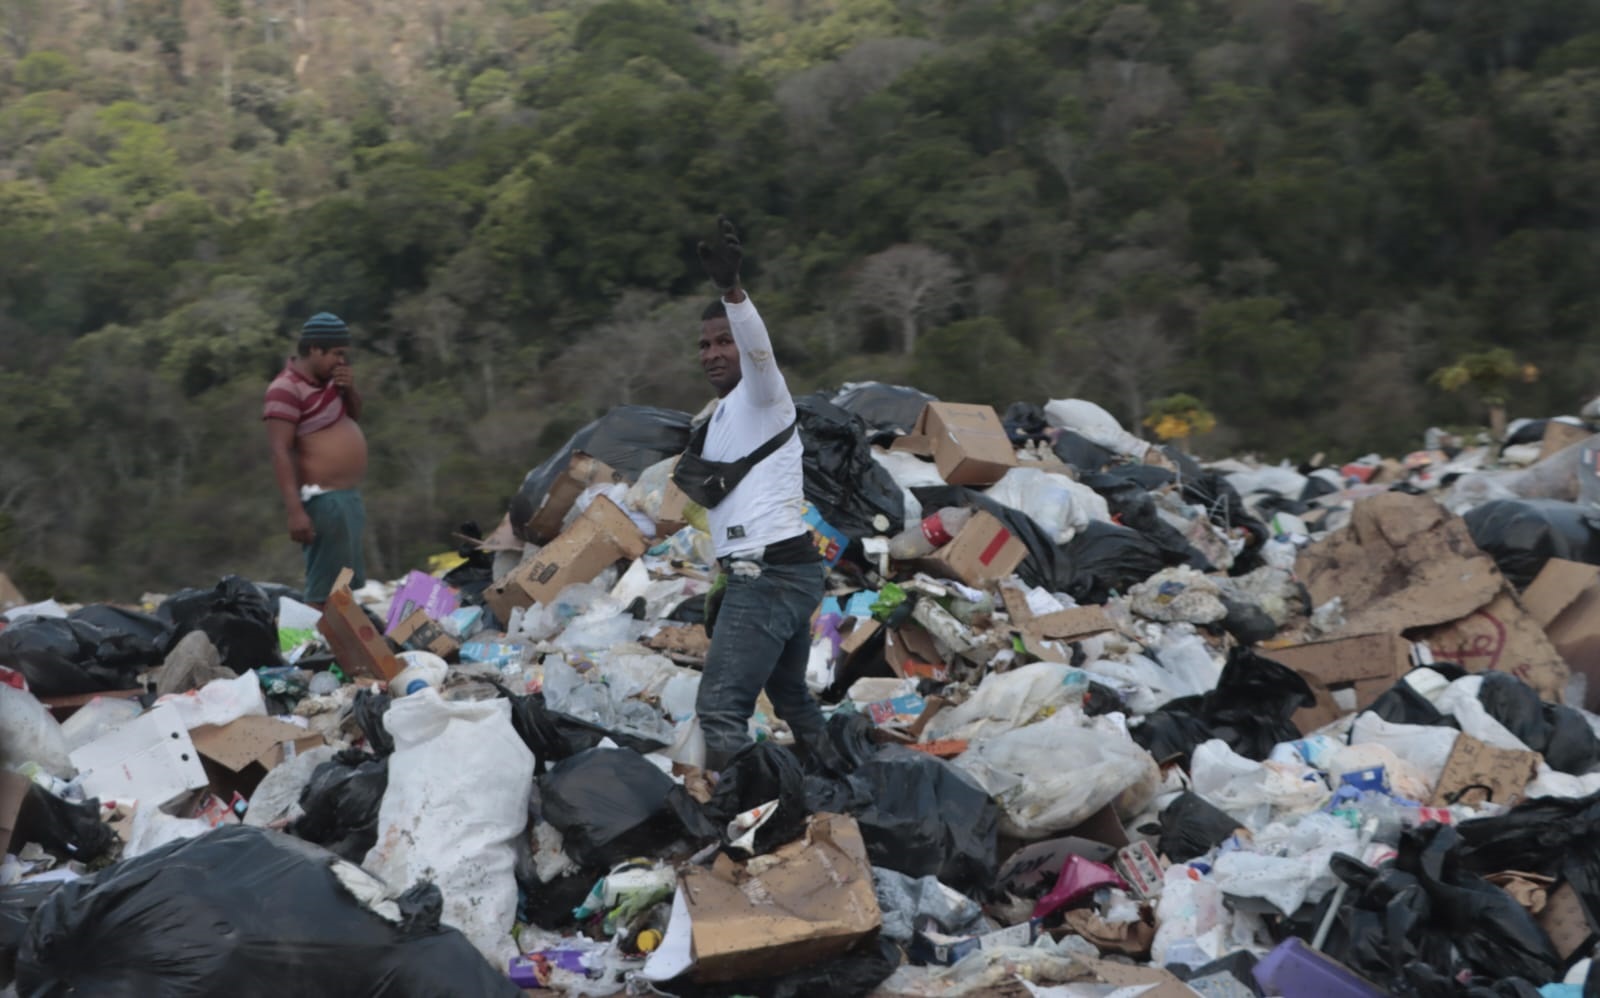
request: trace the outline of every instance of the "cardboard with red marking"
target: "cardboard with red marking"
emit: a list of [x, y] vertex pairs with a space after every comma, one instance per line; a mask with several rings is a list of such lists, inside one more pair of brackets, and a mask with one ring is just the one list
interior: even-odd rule
[[399, 674], [401, 667], [387, 641], [373, 622], [356, 602], [350, 588], [354, 572], [344, 568], [337, 577], [317, 626], [319, 631], [327, 641], [339, 665], [352, 676], [364, 676], [387, 681]]
[[918, 562], [919, 567], [939, 577], [953, 579], [976, 588], [985, 588], [987, 584], [1010, 577], [1027, 556], [1027, 547], [996, 516], [981, 510], [975, 513], [954, 539]]
[[912, 435], [927, 438], [936, 467], [946, 482], [952, 485], [988, 485], [999, 481], [1006, 472], [1017, 465], [1015, 450], [998, 415], [991, 406], [930, 401], [921, 413]]
[[1419, 638], [1427, 643], [1436, 660], [1457, 663], [1470, 672], [1501, 671], [1517, 676], [1537, 691], [1543, 700], [1558, 703], [1562, 701], [1570, 670], [1558, 651], [1537, 621], [1518, 601], [1508, 585], [1493, 601], [1462, 618], [1445, 625], [1418, 632]]

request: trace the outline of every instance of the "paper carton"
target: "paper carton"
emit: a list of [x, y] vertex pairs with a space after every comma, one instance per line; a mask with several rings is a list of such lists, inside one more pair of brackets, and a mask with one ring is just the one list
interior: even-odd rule
[[270, 717], [247, 716], [224, 725], [206, 725], [193, 729], [190, 734], [214, 793], [225, 800], [237, 793], [249, 798], [269, 771], [289, 758], [323, 744], [323, 737], [296, 725]]
[[389, 636], [404, 648], [430, 652], [448, 661], [459, 654], [461, 645], [457, 639], [445, 631], [442, 625], [424, 610], [417, 609], [391, 629]]
[[918, 562], [917, 566], [937, 576], [957, 580], [975, 588], [985, 588], [988, 583], [1004, 579], [1012, 575], [1027, 556], [1027, 546], [1008, 529], [1002, 521], [986, 511], [977, 511], [952, 541]]
[[1009, 469], [1017, 465], [1015, 450], [998, 415], [991, 406], [938, 402], [929, 402], [921, 414], [912, 436], [927, 436], [937, 470], [946, 482], [953, 485], [988, 485], [999, 481]]
[[143, 805], [158, 807], [183, 793], [208, 786], [208, 780], [196, 748], [177, 708], [167, 703], [120, 725], [96, 740], [69, 753], [69, 757], [79, 772], [86, 795], [103, 799], [136, 800]]
[[385, 681], [394, 678], [401, 670], [399, 663], [387, 642], [355, 600], [349, 587], [354, 573], [346, 568], [337, 577], [317, 627], [327, 641], [339, 665], [352, 676], [365, 676]]
[[577, 520], [533, 557], [522, 564], [498, 584], [487, 590], [487, 600], [501, 622], [509, 621], [511, 609], [553, 601], [568, 585], [591, 581], [609, 566], [619, 560], [640, 558], [648, 547], [643, 534], [623, 510], [605, 496], [598, 496]]
[[458, 602], [457, 594], [442, 581], [420, 571], [412, 571], [406, 577], [392, 602], [387, 620], [386, 633], [391, 636], [400, 624], [419, 610], [435, 620], [444, 618], [456, 609]]
[[1445, 806], [1457, 803], [1479, 804], [1487, 800], [1509, 808], [1522, 801], [1527, 784], [1532, 780], [1541, 757], [1536, 752], [1493, 747], [1465, 733], [1458, 736], [1430, 803], [1434, 806]]
[[1590, 711], [1600, 709], [1600, 567], [1552, 558], [1522, 595], [1522, 604], [1540, 625], [1569, 668], [1586, 676], [1588, 680], [1585, 701], [1581, 706]]
[[579, 496], [592, 485], [625, 482], [624, 477], [599, 459], [580, 451], [573, 453], [567, 468], [555, 479], [540, 506], [520, 529], [520, 535], [532, 543], [544, 543], [554, 540], [562, 531], [562, 524]]
[[[881, 917], [865, 846], [854, 818], [820, 812], [810, 818], [805, 836], [749, 863], [736, 863], [723, 854], [711, 868], [693, 867], [680, 878], [680, 894], [690, 931], [694, 979], [705, 983], [777, 975], [797, 967], [832, 959], [881, 926]], [[668, 935], [677, 932], [677, 917], [674, 913]]]

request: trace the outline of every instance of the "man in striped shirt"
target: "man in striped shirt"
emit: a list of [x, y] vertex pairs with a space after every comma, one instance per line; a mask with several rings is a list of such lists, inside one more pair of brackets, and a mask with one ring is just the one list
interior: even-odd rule
[[291, 357], [266, 391], [263, 416], [269, 439], [276, 483], [286, 508], [289, 537], [303, 546], [306, 568], [305, 601], [320, 608], [326, 601], [335, 579], [343, 567], [353, 569], [357, 588], [365, 583], [363, 544], [365, 514], [359, 490], [367, 465], [367, 444], [358, 423], [363, 401], [356, 388], [348, 357], [351, 337], [344, 321], [325, 311], [310, 318], [303, 327], [296, 357]]

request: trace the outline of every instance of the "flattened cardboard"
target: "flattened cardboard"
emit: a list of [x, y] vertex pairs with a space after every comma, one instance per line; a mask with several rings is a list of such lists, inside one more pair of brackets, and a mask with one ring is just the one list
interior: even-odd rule
[[365, 676], [387, 681], [400, 673], [401, 667], [388, 643], [355, 600], [350, 588], [353, 572], [344, 568], [337, 578], [317, 627], [328, 643], [339, 665], [352, 676]]
[[1022, 638], [1024, 647], [1029, 653], [1042, 660], [1071, 664], [1071, 652], [1065, 645], [1115, 628], [1115, 624], [1102, 606], [1075, 607], [1037, 616], [1028, 607], [1024, 593], [1015, 587], [1002, 587], [1002, 599], [1013, 628]]
[[509, 620], [511, 609], [552, 601], [569, 585], [592, 580], [617, 560], [641, 558], [648, 546], [643, 534], [623, 510], [605, 496], [597, 496], [580, 517], [532, 558], [526, 561], [485, 594], [488, 602], [501, 622]]
[[553, 482], [541, 505], [522, 527], [521, 534], [531, 542], [543, 544], [553, 540], [561, 533], [562, 524], [579, 496], [592, 485], [617, 483], [626, 481], [622, 475], [598, 459], [579, 450], [573, 453], [567, 468]]
[[1443, 624], [1463, 618], [1496, 599], [1505, 583], [1491, 558], [1477, 548], [1464, 521], [1430, 498], [1387, 492], [1357, 502], [1352, 511], [1349, 526], [1306, 548], [1297, 559], [1296, 572], [1318, 606], [1337, 596], [1342, 599], [1347, 623], [1340, 635], [1399, 633], [1415, 628]]
[[1597, 933], [1589, 921], [1578, 893], [1570, 884], [1564, 882], [1549, 894], [1545, 908], [1536, 918], [1537, 923], [1546, 932], [1563, 961], [1571, 960], [1580, 950], [1587, 950], [1596, 939]]
[[10, 852], [11, 840], [18, 827], [22, 805], [31, 783], [26, 777], [8, 770], [0, 769], [0, 857]]
[[1535, 618], [1525, 610], [1508, 586], [1492, 602], [1449, 624], [1419, 632], [1437, 660], [1458, 663], [1470, 672], [1501, 671], [1513, 674], [1535, 689], [1544, 700], [1561, 703], [1570, 670]]
[[1523, 593], [1521, 599], [1523, 606], [1543, 628], [1550, 641], [1570, 669], [1588, 677], [1584, 708], [1591, 711], [1600, 710], [1600, 567], [1553, 558]]
[[1541, 758], [1538, 753], [1525, 750], [1513, 750], [1494, 747], [1464, 733], [1458, 736], [1430, 802], [1432, 806], [1444, 806], [1456, 803], [1479, 804], [1487, 799], [1510, 808], [1520, 802]]
[[213, 792], [226, 801], [235, 793], [250, 797], [266, 774], [286, 759], [285, 744], [293, 745], [292, 753], [296, 755], [325, 743], [323, 737], [298, 726], [271, 717], [247, 716], [224, 725], [207, 725], [196, 728], [190, 732], [195, 748], [199, 752]]
[[693, 867], [683, 874], [680, 883], [691, 928], [695, 979], [702, 982], [730, 981], [750, 977], [764, 977], [837, 956], [880, 927], [882, 921], [864, 842], [854, 818], [820, 812], [810, 818], [805, 836], [747, 864], [736, 864], [724, 855], [711, 868]]
[[1389, 685], [1401, 678], [1411, 669], [1411, 645], [1397, 633], [1379, 633], [1321, 641], [1267, 651], [1264, 655], [1304, 675], [1312, 676], [1330, 688], [1368, 679], [1385, 680]]
[[946, 681], [949, 677], [947, 665], [940, 653], [933, 638], [921, 625], [909, 621], [903, 625], [888, 632], [884, 649], [885, 660], [895, 675], [901, 678], [931, 679], [935, 681]]
[[86, 795], [103, 799], [136, 800], [142, 804], [157, 807], [186, 792], [206, 787], [209, 783], [198, 753], [175, 705], [166, 703], [118, 726], [98, 739], [69, 753], [73, 765], [78, 769]]
[[957, 580], [975, 588], [985, 588], [988, 583], [1005, 579], [1012, 575], [1027, 556], [1027, 546], [992, 514], [980, 510], [975, 513], [954, 539], [918, 562], [918, 566], [937, 576]]
[[449, 661], [455, 658], [459, 653], [461, 645], [457, 639], [444, 630], [443, 626], [424, 610], [418, 609], [401, 621], [391, 631], [389, 636], [404, 648], [429, 652]]
[[1312, 706], [1299, 708], [1292, 716], [1291, 721], [1300, 732], [1308, 734], [1339, 720], [1345, 713], [1334, 699], [1331, 690], [1314, 675], [1303, 672], [1297, 672], [1305, 680], [1313, 693], [1315, 701]]
[[999, 481], [1017, 462], [1014, 448], [997, 413], [991, 406], [938, 402], [929, 402], [920, 415], [914, 434], [929, 437], [935, 465], [946, 482], [952, 485], [988, 485]]

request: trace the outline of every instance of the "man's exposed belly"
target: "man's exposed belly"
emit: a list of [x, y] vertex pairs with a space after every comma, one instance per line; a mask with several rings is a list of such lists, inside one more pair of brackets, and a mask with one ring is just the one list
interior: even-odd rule
[[316, 485], [329, 490], [356, 488], [364, 478], [368, 458], [366, 441], [359, 424], [347, 417], [324, 429], [297, 439], [295, 448], [298, 479], [301, 485]]

